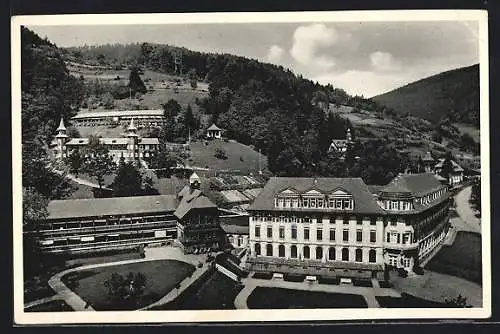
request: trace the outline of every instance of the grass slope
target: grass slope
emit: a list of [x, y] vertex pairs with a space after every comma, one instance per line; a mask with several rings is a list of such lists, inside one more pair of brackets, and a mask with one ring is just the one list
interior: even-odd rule
[[[205, 141], [191, 142], [191, 155], [187, 162], [188, 165], [193, 166], [218, 170], [226, 170], [239, 171], [246, 174], [251, 173], [257, 173], [259, 168], [259, 153], [250, 147], [237, 142], [218, 140], [207, 141], [208, 145], [205, 145]], [[216, 149], [223, 149], [226, 153], [227, 159], [219, 159], [215, 157]], [[267, 159], [264, 155], [260, 154], [260, 162], [263, 171], [267, 169]]]
[[462, 119], [465, 117], [479, 119], [479, 64], [467, 67], [461, 68], [445, 72], [420, 80], [386, 93], [373, 97], [373, 100], [394, 109], [398, 113], [405, 114], [408, 112], [413, 116], [420, 117], [434, 122], [438, 121], [446, 114], [453, 110], [455, 115]]

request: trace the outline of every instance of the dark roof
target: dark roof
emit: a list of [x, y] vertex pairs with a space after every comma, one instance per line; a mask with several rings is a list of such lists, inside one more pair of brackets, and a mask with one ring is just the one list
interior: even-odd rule
[[371, 193], [376, 194], [383, 188], [386, 186], [383, 185], [367, 185], [367, 186]]
[[207, 197], [199, 190], [197, 189], [191, 192], [189, 186], [185, 186], [179, 194], [183, 194], [184, 195], [182, 199], [174, 213], [177, 218], [182, 219], [190, 210], [194, 209], [217, 208], [217, 206]]
[[249, 234], [249, 216], [245, 215], [240, 215], [238, 216], [223, 216], [219, 217], [221, 227], [226, 233], [231, 234]]
[[214, 124], [213, 124], [206, 130], [222, 130], [222, 129], [218, 127]]
[[[357, 213], [365, 213], [384, 214], [384, 211], [380, 208], [369, 189], [361, 178], [318, 178], [296, 177], [271, 177], [263, 189], [247, 210], [280, 210], [274, 207], [274, 198], [276, 194], [288, 188], [292, 188], [301, 193], [307, 192], [308, 190], [315, 189], [326, 194], [330, 193], [338, 189], [342, 189], [352, 195], [354, 200], [354, 209], [350, 212]], [[293, 211], [316, 211], [320, 212], [320, 209], [291, 208], [286, 210]]]
[[[464, 170], [458, 163], [453, 160], [451, 160], [452, 165], [454, 173], [455, 172], [463, 172]], [[437, 169], [438, 169], [442, 168], [445, 160], [444, 158], [441, 158], [437, 164], [436, 164], [434, 168]]]
[[438, 181], [433, 173], [421, 173], [419, 174], [406, 174], [400, 175], [396, 177], [385, 187], [380, 190], [381, 193], [395, 193], [413, 195], [422, 195], [438, 189], [444, 186]]
[[154, 213], [174, 211], [177, 205], [177, 201], [175, 195], [160, 195], [156, 196], [147, 196], [125, 197], [86, 199], [54, 200], [48, 203], [48, 209], [49, 214], [48, 219], [54, 219], [88, 217], [134, 214], [139, 213]]

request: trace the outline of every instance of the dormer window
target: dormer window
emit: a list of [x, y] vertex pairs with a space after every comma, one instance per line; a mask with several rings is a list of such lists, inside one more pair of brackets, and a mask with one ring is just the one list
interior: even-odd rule
[[337, 210], [352, 210], [354, 206], [354, 202], [351, 194], [342, 189], [337, 189], [328, 195], [328, 201], [331, 205], [329, 206]]

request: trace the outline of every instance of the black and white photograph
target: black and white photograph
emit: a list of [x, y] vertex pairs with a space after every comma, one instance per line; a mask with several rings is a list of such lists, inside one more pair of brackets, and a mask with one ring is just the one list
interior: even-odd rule
[[12, 99], [14, 238], [14, 320], [20, 324], [183, 322], [485, 318], [491, 315], [487, 13], [482, 11], [431, 11], [143, 14], [20, 16], [12, 19]]

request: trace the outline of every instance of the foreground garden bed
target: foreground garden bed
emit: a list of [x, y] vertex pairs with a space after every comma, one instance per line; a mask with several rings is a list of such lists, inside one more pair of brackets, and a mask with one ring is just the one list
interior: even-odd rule
[[[151, 304], [159, 300], [178, 285], [182, 281], [193, 273], [195, 269], [194, 265], [174, 260], [159, 260], [155, 261], [148, 261], [116, 266], [96, 268], [91, 270], [78, 271], [64, 276], [62, 279], [65, 284], [85, 301], [89, 303], [95, 310], [122, 310], [137, 309]], [[130, 272], [134, 274], [141, 273], [145, 276], [146, 280], [144, 291], [137, 303], [133, 306], [126, 306], [122, 303], [115, 302], [109, 297], [108, 290], [104, 283], [115, 273], [125, 276]]]
[[402, 293], [400, 298], [385, 296], [377, 296], [376, 298], [380, 306], [384, 308], [441, 308], [448, 307], [443, 303], [435, 302], [416, 297], [405, 293]]
[[213, 271], [208, 277], [201, 282], [191, 291], [180, 296], [173, 301], [165, 305], [154, 307], [153, 310], [226, 310], [235, 309], [234, 300], [243, 287], [221, 273], [217, 271]]
[[247, 304], [250, 309], [280, 309], [319, 308], [366, 308], [367, 304], [363, 296], [351, 294], [330, 293], [313, 291], [296, 290], [280, 288], [257, 287], [250, 295], [247, 300]]
[[62, 312], [73, 311], [73, 310], [67, 303], [62, 300], [53, 300], [48, 302], [30, 307], [25, 309], [26, 312]]

